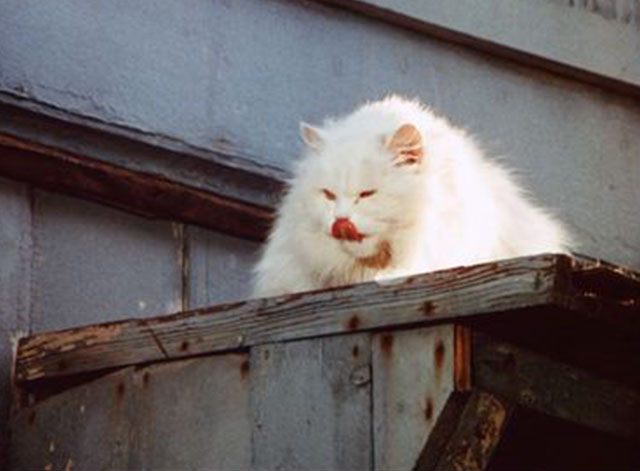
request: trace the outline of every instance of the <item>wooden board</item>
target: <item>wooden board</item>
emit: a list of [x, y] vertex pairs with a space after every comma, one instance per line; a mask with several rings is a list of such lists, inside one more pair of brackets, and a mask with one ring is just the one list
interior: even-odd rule
[[165, 359], [232, 350], [266, 343], [383, 328], [389, 328], [420, 324], [431, 325], [460, 318], [550, 304], [563, 300], [559, 291], [567, 285], [569, 259], [563, 256], [548, 255], [520, 258], [409, 277], [401, 282], [381, 285], [370, 283], [345, 288], [242, 302], [148, 320], [131, 320], [32, 336], [20, 342], [16, 367], [16, 378], [19, 382]]
[[449, 325], [395, 332], [384, 332], [373, 336], [372, 343], [373, 402], [375, 458], [375, 470], [402, 469], [412, 469], [447, 400], [453, 389], [454, 344], [453, 325]]
[[225, 232], [237, 236], [257, 240], [264, 239], [272, 219], [272, 210], [180, 182], [170, 181], [161, 175], [142, 172], [87, 157], [28, 142], [0, 133], [0, 174], [41, 188], [91, 200], [147, 217], [178, 220]]
[[492, 454], [500, 442], [514, 408], [512, 402], [481, 390], [474, 390], [469, 396], [456, 427], [446, 445], [434, 470], [439, 471], [482, 471], [488, 468]]
[[11, 470], [84, 470], [107, 471], [128, 469], [128, 457], [130, 449], [129, 436], [134, 423], [135, 407], [133, 400], [134, 389], [132, 378], [133, 368], [127, 368], [95, 381], [70, 390], [61, 395], [54, 396], [35, 405], [19, 410], [12, 419], [10, 457]]
[[129, 470], [152, 471], [234, 469], [249, 469], [251, 456], [250, 376], [248, 354], [227, 354], [151, 366], [137, 371], [134, 377], [136, 396], [136, 408], [130, 447]]
[[596, 377], [590, 373], [550, 359], [543, 355], [523, 350], [511, 344], [493, 340], [483, 334], [474, 334], [473, 347], [474, 385], [504, 396], [528, 408], [625, 438], [640, 441], [640, 394], [637, 390], [616, 382]]
[[262, 346], [251, 349], [251, 398], [253, 418], [253, 469], [257, 471], [269, 469], [288, 470], [370, 470], [372, 457], [370, 423], [370, 343], [367, 334], [361, 334]]
[[167, 470], [248, 469], [251, 455], [251, 435], [249, 405], [249, 373], [247, 355], [230, 354], [175, 362], [137, 369], [127, 368], [19, 410], [12, 421], [12, 469], [65, 470], [118, 470], [133, 469], [143, 471]]

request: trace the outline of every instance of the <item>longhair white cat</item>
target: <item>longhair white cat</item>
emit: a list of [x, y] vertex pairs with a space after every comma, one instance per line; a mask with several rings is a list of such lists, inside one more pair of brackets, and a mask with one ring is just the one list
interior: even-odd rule
[[568, 252], [569, 239], [563, 227], [547, 213], [533, 204], [505, 169], [486, 158], [470, 136], [416, 101], [391, 96], [380, 101], [367, 103], [345, 118], [326, 121], [320, 129], [301, 122], [301, 135], [307, 146], [303, 156], [297, 163], [288, 190], [281, 203], [273, 229], [255, 270], [255, 296], [268, 296], [401, 276], [504, 258], [547, 252]]

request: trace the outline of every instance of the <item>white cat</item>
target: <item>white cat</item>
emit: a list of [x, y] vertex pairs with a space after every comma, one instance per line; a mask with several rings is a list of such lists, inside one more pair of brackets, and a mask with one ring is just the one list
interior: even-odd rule
[[380, 101], [366, 104], [344, 118], [326, 121], [320, 129], [301, 123], [301, 133], [307, 149], [298, 162], [263, 254], [255, 269], [255, 296], [268, 296], [387, 278], [511, 257], [547, 252], [568, 252], [569, 240], [561, 225], [545, 212], [531, 203], [506, 170], [485, 157], [470, 137], [417, 102], [392, 96]]

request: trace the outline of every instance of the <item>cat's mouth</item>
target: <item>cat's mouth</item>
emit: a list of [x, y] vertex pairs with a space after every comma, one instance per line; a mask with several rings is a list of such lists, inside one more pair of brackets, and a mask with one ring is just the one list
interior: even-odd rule
[[369, 236], [358, 231], [357, 227], [348, 218], [337, 218], [331, 228], [331, 234], [336, 240], [351, 242], [357, 242], [359, 243]]

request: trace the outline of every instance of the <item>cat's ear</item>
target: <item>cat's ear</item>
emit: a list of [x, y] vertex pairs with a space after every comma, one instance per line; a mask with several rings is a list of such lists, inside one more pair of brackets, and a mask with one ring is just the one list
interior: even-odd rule
[[408, 166], [417, 164], [421, 162], [424, 154], [423, 149], [422, 137], [417, 127], [412, 124], [404, 124], [397, 129], [394, 134], [386, 139], [385, 144], [386, 148], [390, 150], [393, 154], [393, 161], [395, 166]]
[[320, 150], [323, 146], [324, 142], [324, 138], [323, 134], [321, 130], [304, 122], [300, 122], [300, 134], [302, 139], [307, 146], [312, 149], [316, 150]]

